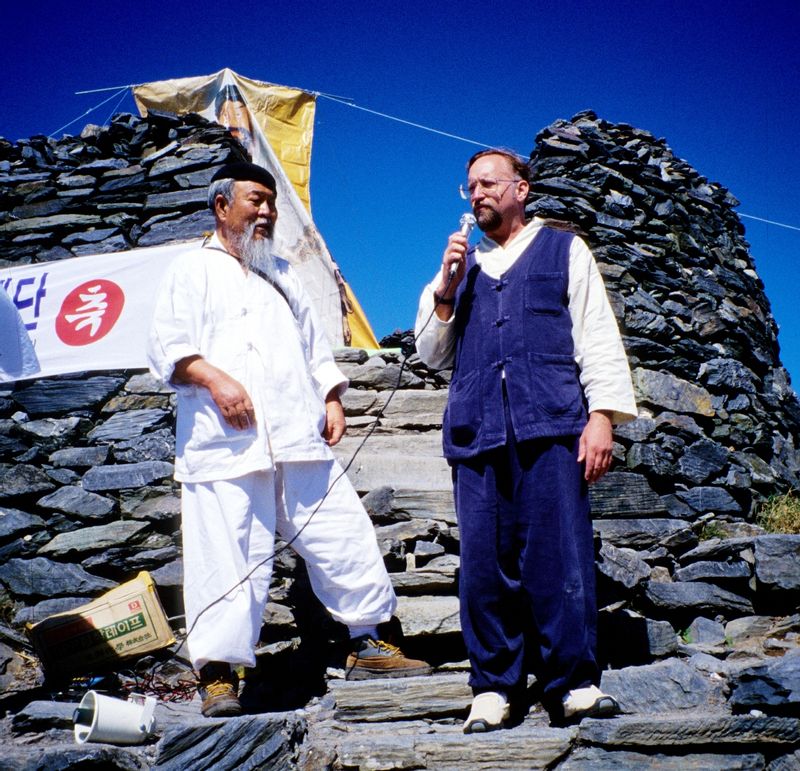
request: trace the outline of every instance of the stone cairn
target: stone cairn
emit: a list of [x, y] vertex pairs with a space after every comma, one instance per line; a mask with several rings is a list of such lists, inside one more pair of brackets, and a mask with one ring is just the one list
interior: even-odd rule
[[[256, 671], [247, 674], [243, 699], [253, 709], [241, 718], [210, 721], [200, 718], [197, 702], [160, 701], [156, 737], [140, 748], [74, 744], [69, 731], [79, 687], [44, 677], [22, 625], [83, 604], [142, 570], [151, 571], [179, 639], [182, 626], [179, 491], [172, 480], [174, 395], [144, 372], [90, 373], [0, 386], [0, 705], [5, 769], [107, 768], [498, 769], [787, 769], [800, 767], [799, 536], [767, 535], [754, 519], [765, 498], [800, 487], [800, 404], [779, 361], [776, 328], [729, 192], [701, 176], [652, 134], [584, 112], [540, 132], [531, 161], [535, 179], [527, 209], [583, 236], [595, 252], [629, 355], [640, 408], [639, 419], [615, 431], [615, 468], [593, 489], [604, 689], [618, 696], [624, 715], [567, 728], [550, 728], [531, 681], [532, 710], [517, 715], [510, 730], [464, 738], [459, 727], [470, 700], [458, 614], [458, 531], [439, 433], [450, 373], [428, 371], [414, 352], [411, 333], [396, 333], [382, 342], [411, 354], [404, 369], [399, 351], [336, 353], [352, 384], [344, 400], [350, 430], [336, 452], [347, 463], [382, 411], [379, 423], [347, 471], [370, 513], [398, 596], [405, 651], [438, 665], [432, 677], [347, 683], [340, 668], [346, 651], [345, 630], [327, 618], [310, 591], [303, 563], [288, 549], [277, 556]], [[80, 136], [0, 142], [0, 264], [8, 266], [196, 238], [214, 226], [205, 206], [205, 186], [218, 165], [244, 155], [227, 131], [196, 116], [122, 115], [105, 127], [88, 126]], [[180, 645], [114, 673], [110, 690], [149, 687], [165, 696], [185, 693], [191, 675]]]

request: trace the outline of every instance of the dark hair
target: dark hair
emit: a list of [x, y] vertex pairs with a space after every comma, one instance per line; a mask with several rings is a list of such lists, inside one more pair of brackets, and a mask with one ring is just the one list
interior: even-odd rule
[[234, 181], [248, 181], [257, 182], [277, 194], [278, 190], [274, 176], [264, 168], [253, 163], [240, 161], [226, 164], [219, 168], [214, 174], [211, 179], [207, 195], [207, 200], [210, 210], [215, 211], [215, 200], [217, 195], [222, 195], [230, 205], [233, 200]]
[[514, 173], [526, 182], [530, 182], [530, 169], [527, 162], [518, 154], [511, 150], [503, 148], [490, 148], [475, 153], [469, 160], [466, 167], [468, 172], [472, 165], [481, 157], [492, 155], [499, 155], [507, 159], [511, 165]]

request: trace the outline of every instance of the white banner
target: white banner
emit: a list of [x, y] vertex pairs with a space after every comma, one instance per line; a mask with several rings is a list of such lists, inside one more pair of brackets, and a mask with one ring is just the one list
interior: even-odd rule
[[146, 368], [145, 346], [159, 284], [166, 268], [178, 254], [200, 246], [202, 240], [71, 259], [0, 269], [0, 288], [5, 290], [18, 310], [34, 346], [41, 368], [36, 377], [95, 370]]

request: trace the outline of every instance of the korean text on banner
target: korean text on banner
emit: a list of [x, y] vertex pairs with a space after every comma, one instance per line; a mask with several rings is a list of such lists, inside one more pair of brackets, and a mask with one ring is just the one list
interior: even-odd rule
[[155, 299], [153, 290], [173, 258], [182, 252], [197, 246], [198, 242], [138, 249], [119, 253], [75, 258], [68, 260], [0, 269], [0, 290], [4, 290], [16, 306], [33, 345], [41, 368], [37, 375], [43, 377], [74, 372], [147, 367], [145, 346]]

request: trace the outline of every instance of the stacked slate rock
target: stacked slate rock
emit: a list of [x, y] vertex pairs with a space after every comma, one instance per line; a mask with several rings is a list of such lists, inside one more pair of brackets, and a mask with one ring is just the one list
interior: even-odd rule
[[[592, 249], [605, 280], [633, 372], [642, 418], [617, 431], [619, 468], [638, 477], [636, 484], [659, 495], [669, 516], [692, 520], [705, 513], [748, 518], [767, 495], [800, 487], [800, 403], [779, 360], [776, 325], [734, 207], [739, 203], [725, 188], [702, 177], [690, 165], [674, 156], [664, 140], [628, 125], [608, 123], [585, 111], [569, 121], [557, 121], [539, 133], [531, 162], [533, 181], [527, 212], [555, 220], [582, 235]], [[627, 489], [612, 476], [605, 484], [613, 496]]]
[[57, 140], [39, 135], [13, 144], [0, 137], [0, 263], [7, 266], [56, 260], [88, 254], [98, 254], [197, 238], [205, 231], [213, 230], [213, 218], [206, 204], [206, 189], [211, 176], [222, 163], [245, 158], [243, 148], [220, 126], [193, 114], [182, 119], [152, 112], [146, 121], [128, 114], [115, 115], [109, 127], [87, 126], [79, 136], [67, 136]]
[[[277, 556], [256, 671], [248, 674], [243, 699], [256, 714], [219, 722], [198, 718], [198, 703], [158, 705], [158, 741], [136, 748], [74, 747], [69, 731], [74, 704], [49, 699], [66, 684], [45, 681], [21, 625], [86, 602], [144, 569], [151, 572], [179, 637], [182, 628], [179, 490], [172, 480], [174, 394], [144, 372], [94, 373], [28, 381], [0, 388], [0, 662], [0, 732], [13, 769], [70, 767], [167, 768], [551, 768], [785, 769], [800, 765], [800, 614], [800, 536], [768, 535], [754, 521], [755, 506], [766, 496], [798, 487], [800, 407], [778, 358], [775, 327], [728, 192], [703, 178], [649, 133], [583, 113], [542, 131], [532, 161], [537, 178], [528, 208], [584, 235], [597, 255], [631, 360], [641, 415], [616, 433], [614, 470], [593, 489], [604, 687], [618, 696], [625, 715], [612, 721], [586, 721], [578, 728], [552, 728], [539, 708], [518, 716], [513, 730], [465, 738], [459, 729], [470, 700], [458, 612], [459, 535], [440, 432], [450, 373], [429, 371], [414, 352], [411, 334], [398, 332], [381, 342], [398, 350], [371, 356], [360, 350], [337, 351], [337, 360], [352, 382], [344, 400], [349, 432], [335, 452], [345, 464], [368, 435], [348, 473], [371, 516], [396, 591], [407, 652], [438, 665], [434, 677], [360, 682], [344, 681], [345, 630], [329, 619], [313, 597], [302, 561], [288, 549]], [[196, 237], [213, 226], [204, 204], [206, 182], [218, 165], [243, 153], [224, 130], [199, 118], [120, 116], [107, 128], [88, 127], [80, 137], [0, 144], [0, 184], [5, 203], [0, 219], [0, 258], [12, 265]], [[162, 688], [189, 676], [184, 651], [177, 649], [135, 664], [139, 672], [156, 673]]]

